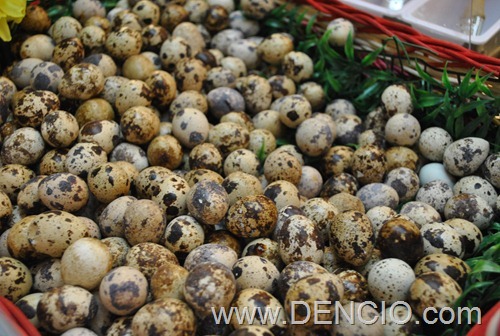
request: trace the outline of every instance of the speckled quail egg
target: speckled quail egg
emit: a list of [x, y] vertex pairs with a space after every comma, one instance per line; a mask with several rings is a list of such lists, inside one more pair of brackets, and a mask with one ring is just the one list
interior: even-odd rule
[[100, 146], [106, 153], [110, 153], [122, 140], [122, 136], [119, 124], [112, 120], [99, 120], [97, 121], [92, 121], [87, 123], [81, 128], [79, 132], [78, 139], [80, 143], [86, 142], [90, 143], [94, 143]]
[[418, 191], [415, 197], [415, 201], [426, 203], [435, 209], [441, 214], [443, 214], [445, 205], [448, 199], [453, 196], [453, 192], [449, 185], [445, 182], [441, 180], [434, 180], [423, 185]]
[[188, 41], [181, 37], [176, 37], [172, 36], [164, 41], [161, 47], [159, 55], [160, 55], [162, 64], [164, 69], [170, 72], [175, 70], [176, 64], [182, 60], [190, 57], [194, 54]]
[[494, 153], [489, 156], [485, 160], [482, 167], [482, 171], [484, 176], [491, 184], [497, 188], [500, 188], [500, 154]]
[[468, 176], [464, 177], [457, 181], [453, 188], [453, 192], [455, 195], [464, 193], [473, 194], [478, 196], [482, 198], [493, 208], [495, 208], [495, 205], [498, 195], [494, 187], [486, 180], [478, 176]]
[[49, 112], [59, 109], [60, 101], [57, 95], [51, 91], [43, 90], [37, 90], [28, 92], [19, 99], [13, 102], [13, 114], [14, 118], [21, 126], [36, 127], [40, 126], [45, 115]]
[[370, 219], [372, 226], [374, 234], [374, 238], [377, 239], [380, 229], [384, 223], [392, 218], [397, 215], [396, 211], [389, 207], [385, 206], [377, 206], [372, 208], [366, 212], [366, 216]]
[[158, 24], [160, 17], [160, 9], [158, 5], [153, 2], [146, 0], [142, 0], [135, 3], [132, 9], [132, 12], [138, 15], [142, 23], [146, 25], [151, 24]]
[[258, 21], [251, 18], [246, 15], [243, 11], [239, 10], [228, 10], [230, 19], [230, 24], [231, 28], [236, 29], [242, 32], [247, 37], [251, 36], [255, 36], [259, 31], [260, 26]]
[[52, 289], [43, 294], [39, 302], [37, 309], [37, 315], [40, 325], [46, 330], [56, 333], [60, 333], [73, 328], [86, 325], [95, 315], [97, 311], [97, 302], [90, 292], [80, 287], [68, 285]]
[[231, 41], [227, 47], [227, 55], [231, 57], [237, 57], [241, 59], [245, 65], [248, 70], [252, 70], [257, 68], [260, 63], [260, 57], [258, 51], [258, 47], [259, 43], [255, 42], [249, 38], [247, 39], [238, 39]]
[[232, 72], [228, 69], [221, 67], [212, 67], [207, 73], [206, 79], [204, 83], [204, 87], [206, 91], [210, 91], [216, 88], [224, 87], [233, 88], [235, 87], [236, 78]]
[[203, 143], [208, 138], [209, 128], [208, 120], [204, 113], [194, 108], [186, 108], [176, 113], [173, 118], [172, 123], [172, 128], [173, 134], [180, 142], [184, 146], [188, 148], [192, 148], [199, 144]]
[[272, 238], [275, 242], [276, 241], [277, 235], [286, 220], [290, 217], [294, 215], [305, 215], [304, 211], [299, 207], [301, 206], [291, 205], [286, 205], [279, 209], [277, 222], [275, 228], [273, 232]]
[[[237, 57], [230, 56], [226, 56], [221, 59], [219, 63], [220, 63], [220, 66], [224, 69], [230, 70], [236, 79], [247, 75], [247, 69], [245, 64], [242, 60]], [[221, 50], [219, 49], [214, 49], [217, 50]]]
[[132, 29], [128, 27], [122, 27], [116, 31], [111, 32], [107, 37], [105, 45], [106, 49], [110, 56], [116, 59], [120, 60], [124, 60], [133, 55], [136, 55], [140, 53], [142, 46], [142, 37], [140, 32]]
[[321, 233], [312, 220], [302, 215], [295, 215], [287, 218], [277, 233], [276, 239], [279, 245], [279, 252], [282, 259], [286, 264], [296, 261], [310, 261], [320, 263], [323, 256], [324, 241], [323, 243]]
[[373, 249], [373, 230], [370, 222], [366, 215], [358, 211], [350, 210], [337, 215], [331, 225], [330, 230], [330, 244], [332, 244], [337, 255], [343, 260], [355, 266], [359, 266], [365, 263], [369, 258]]
[[150, 285], [150, 289], [154, 299], [171, 298], [182, 300], [184, 299], [184, 285], [189, 272], [183, 267], [168, 263], [158, 268], [151, 278]]
[[214, 144], [210, 143], [202, 143], [197, 145], [190, 151], [189, 156], [189, 165], [191, 169], [209, 169], [215, 171], [213, 172], [222, 173], [223, 158], [219, 150]]
[[186, 258], [184, 263], [184, 267], [189, 271], [198, 265], [205, 262], [217, 262], [221, 263], [230, 269], [232, 268], [233, 264], [237, 261], [238, 257], [237, 253], [232, 249], [224, 245], [209, 243], [200, 246], [191, 251]]
[[104, 87], [99, 96], [110, 104], [114, 106], [119, 90], [129, 81], [127, 78], [120, 76], [110, 76], [105, 78]]
[[110, 154], [110, 162], [115, 162], [120, 165], [120, 162], [124, 162], [133, 165], [138, 172], [141, 171], [149, 166], [149, 164], [146, 152], [140, 147], [136, 145], [124, 142], [116, 146]]
[[[165, 210], [167, 221], [169, 221], [175, 217], [187, 214], [187, 195], [190, 189], [189, 185], [186, 180], [173, 174], [170, 174], [164, 178], [161, 178], [157, 186], [151, 190], [152, 192], [151, 199], [156, 202]], [[150, 180], [155, 178], [153, 175], [150, 175]]]
[[218, 262], [204, 262], [194, 267], [187, 276], [184, 288], [184, 294], [186, 302], [188, 302], [198, 316], [203, 318], [211, 314], [212, 309], [228, 308], [236, 292], [236, 283], [234, 275], [228, 267]]
[[446, 204], [444, 210], [444, 214], [446, 219], [458, 218], [467, 220], [475, 224], [481, 230], [485, 229], [489, 226], [494, 214], [493, 210], [484, 199], [476, 195], [470, 194], [458, 194], [449, 199]]
[[309, 166], [303, 166], [302, 169], [301, 177], [297, 186], [300, 195], [309, 198], [317, 197], [320, 193], [323, 185], [323, 179], [321, 174], [316, 168]]
[[394, 258], [387, 258], [376, 263], [372, 268], [368, 276], [368, 287], [370, 292], [377, 301], [384, 301], [388, 304], [392, 304], [397, 301], [404, 301], [409, 293], [410, 287], [415, 280], [415, 275], [413, 269], [404, 261]]
[[303, 95], [310, 101], [313, 111], [318, 111], [322, 110], [325, 106], [326, 99], [324, 91], [322, 86], [315, 82], [311, 81], [310, 82], [306, 82], [300, 85], [298, 93]]
[[107, 246], [98, 239], [94, 238], [82, 238], [67, 247], [61, 259], [61, 272], [62, 278], [65, 284], [79, 286], [89, 290], [96, 288], [100, 283], [102, 279], [112, 268], [112, 258]]
[[202, 245], [205, 239], [205, 234], [203, 228], [196, 219], [190, 216], [184, 215], [175, 218], [167, 224], [163, 237], [164, 245], [179, 257], [185, 257], [195, 248]]
[[68, 153], [68, 149], [64, 148], [60, 148], [62, 149], [57, 149], [51, 150], [45, 153], [42, 157], [38, 163], [38, 167], [40, 175], [47, 175], [60, 172], [66, 172], [65, 164], [66, 158], [66, 154]]
[[356, 111], [354, 105], [348, 100], [338, 98], [340, 99], [335, 99], [330, 102], [326, 107], [325, 109], [325, 113], [331, 116], [333, 120], [337, 120], [340, 116], [345, 115], [356, 115]]
[[354, 335], [383, 335], [384, 327], [380, 313], [371, 305], [365, 305], [365, 303], [354, 302], [350, 302], [343, 305], [342, 308], [345, 312], [351, 311], [355, 312], [353, 321], [351, 315], [341, 314], [336, 315], [334, 321], [331, 336]]
[[138, 80], [130, 80], [122, 84], [122, 85], [117, 92], [116, 95], [115, 105], [118, 112], [121, 115], [130, 108], [136, 106], [150, 106], [153, 98], [151, 90], [149, 86], [145, 82]]
[[191, 49], [193, 55], [195, 55], [206, 47], [206, 43], [202, 33], [196, 25], [192, 22], [182, 22], [175, 27], [172, 32], [172, 37], [181, 37], [187, 42]]
[[248, 174], [243, 172], [238, 171], [228, 175], [221, 184], [225, 189], [228, 194], [228, 199], [230, 207], [231, 206], [241, 199], [245, 197], [255, 195], [259, 195], [263, 194], [263, 189], [261, 184], [258, 178], [253, 175]]
[[455, 179], [451, 174], [447, 172], [443, 164], [439, 163], [430, 163], [425, 165], [420, 169], [419, 174], [420, 183], [423, 185], [433, 181], [440, 180], [447, 184], [450, 188], [454, 187]]
[[194, 108], [199, 110], [205, 114], [208, 110], [208, 104], [207, 99], [204, 95], [197, 91], [192, 90], [188, 90], [178, 94], [170, 106], [170, 111], [173, 116], [178, 112], [186, 108]]
[[424, 245], [422, 235], [417, 225], [413, 222], [404, 218], [396, 216], [384, 223], [380, 229], [377, 240], [377, 246], [380, 250], [384, 258], [397, 258], [413, 266], [420, 258], [424, 256]]
[[241, 0], [241, 11], [247, 16], [254, 19], [258, 20], [262, 19], [268, 15], [272, 10], [278, 6], [278, 4], [273, 2], [267, 1], [259, 1]]
[[249, 143], [248, 148], [252, 151], [257, 155], [263, 155], [266, 157], [277, 148], [276, 139], [272, 132], [267, 129], [255, 129], [250, 132], [250, 139]]
[[264, 190], [264, 195], [269, 198], [275, 203], [278, 210], [282, 209], [284, 207], [289, 205], [300, 206], [300, 199], [298, 190], [295, 185], [288, 181], [282, 180], [277, 180], [279, 181], [272, 182], [267, 185]]
[[135, 200], [128, 206], [124, 213], [123, 218], [124, 235], [128, 242], [132, 245], [145, 242], [159, 243], [161, 240], [165, 231], [166, 225], [166, 220], [164, 210], [155, 202], [151, 200]]
[[167, 263], [177, 264], [178, 266], [179, 262], [175, 254], [162, 245], [150, 242], [143, 243], [140, 243], [131, 247], [127, 253], [124, 266], [128, 266], [136, 268], [144, 274], [148, 280], [150, 279], [157, 269]]
[[41, 126], [41, 134], [45, 141], [53, 147], [59, 148], [64, 147], [68, 147], [78, 136], [79, 126], [76, 118], [68, 112], [60, 110], [48, 112], [44, 117]]
[[269, 329], [264, 327], [256, 326], [250, 325], [252, 326], [245, 326], [235, 330], [228, 335], [232, 336], [272, 336], [274, 335]]
[[484, 162], [488, 155], [490, 147], [489, 142], [481, 138], [469, 137], [455, 141], [447, 147], [443, 156], [443, 164], [448, 172], [455, 176], [462, 176], [469, 175], [475, 172], [481, 165]]
[[282, 62], [282, 68], [284, 75], [285, 75], [293, 80], [297, 83], [305, 81], [311, 78], [313, 74], [313, 62], [311, 58], [306, 54], [302, 52], [296, 51], [291, 51], [284, 56]]
[[128, 57], [125, 61], [122, 66], [122, 75], [128, 79], [145, 81], [149, 77], [154, 70], [155, 72], [155, 67], [153, 63], [150, 59], [140, 53], [139, 55], [132, 55]]
[[384, 151], [376, 146], [368, 145], [359, 148], [354, 152], [352, 160], [352, 170], [353, 174], [362, 185], [371, 183], [382, 182], [386, 169], [387, 164]]
[[100, 69], [95, 65], [87, 63], [82, 63], [74, 66], [65, 73], [60, 82], [58, 88], [60, 95], [66, 98], [85, 100], [94, 97], [102, 91], [104, 87], [104, 77]]
[[114, 112], [112, 107], [110, 103], [105, 100], [101, 98], [94, 98], [82, 102], [76, 111], [74, 115], [77, 121], [80, 128], [88, 122], [94, 121], [105, 120], [114, 120]]
[[286, 96], [295, 94], [297, 90], [296, 86], [294, 81], [287, 77], [282, 75], [276, 75], [269, 78], [268, 81], [272, 89], [272, 94], [274, 99], [277, 99]]
[[229, 231], [238, 237], [251, 238], [264, 237], [268, 235], [274, 230], [278, 215], [277, 209], [275, 203], [267, 197], [263, 195], [249, 195], [242, 198], [234, 203], [229, 209], [226, 220], [226, 226]]
[[95, 238], [100, 240], [102, 237], [99, 226], [98, 225], [93, 219], [83, 216], [78, 216], [78, 218], [81, 222], [85, 224], [88, 230], [88, 237], [91, 238]]
[[321, 160], [321, 169], [324, 175], [328, 176], [334, 175], [338, 175], [342, 173], [350, 171], [354, 151], [352, 148], [345, 146], [333, 146], [324, 154]]
[[344, 114], [346, 115], [341, 115], [335, 119], [337, 134], [337, 142], [344, 145], [355, 143], [357, 143], [358, 139], [360, 135], [364, 130], [361, 118], [356, 115], [348, 114]]
[[328, 42], [333, 46], [342, 47], [346, 44], [349, 34], [353, 40], [355, 35], [354, 27], [351, 21], [344, 18], [338, 18], [329, 22], [326, 29], [331, 33], [328, 38]]
[[304, 165], [305, 163], [304, 158], [298, 147], [294, 145], [290, 144], [286, 145], [283, 145], [277, 148], [274, 152], [278, 153], [282, 153], [285, 152], [291, 154], [298, 159], [301, 165]]
[[418, 141], [418, 145], [419, 151], [424, 157], [432, 161], [441, 162], [446, 148], [453, 142], [453, 139], [449, 133], [445, 130], [441, 128], [437, 127], [431, 127], [426, 129], [422, 132]]
[[222, 153], [223, 157], [227, 157], [232, 151], [242, 148], [247, 148], [249, 141], [249, 133], [247, 129], [240, 125], [232, 122], [224, 122], [218, 124], [211, 128], [208, 134], [208, 141], [216, 146]]
[[263, 40], [257, 48], [258, 52], [263, 60], [268, 63], [273, 64], [280, 64], [282, 61], [285, 55], [294, 50], [294, 48], [292, 39], [288, 35], [281, 33], [276, 33], [270, 35]]
[[418, 140], [421, 132], [421, 129], [419, 121], [409, 113], [397, 113], [388, 120], [385, 127], [385, 139], [390, 143], [395, 145], [404, 146], [411, 146], [415, 144]]
[[39, 131], [31, 127], [21, 127], [13, 132], [9, 137], [7, 137], [3, 143], [0, 153], [1, 160], [3, 164], [17, 164], [30, 165], [36, 163], [44, 153], [45, 145], [43, 138]]
[[108, 203], [121, 196], [128, 194], [130, 187], [130, 180], [127, 173], [121, 168], [115, 164], [111, 163], [105, 163], [99, 165], [90, 171], [89, 172], [87, 179], [88, 186], [93, 195], [101, 202]]
[[272, 90], [270, 85], [266, 79], [262, 77], [255, 75], [248, 75], [250, 76], [239, 78], [236, 82], [236, 89], [240, 92], [244, 99], [245, 103], [246, 112], [251, 115], [255, 115], [259, 112], [269, 109], [272, 101]]
[[106, 32], [100, 27], [93, 25], [89, 26], [85, 26], [80, 32], [78, 36], [80, 39], [84, 47], [88, 53], [96, 53], [102, 51], [104, 47], [106, 39]]
[[433, 271], [438, 272], [444, 273], [448, 275], [460, 285], [463, 287], [467, 278], [468, 274], [471, 270], [470, 266], [458, 257], [449, 254], [439, 253], [433, 253], [435, 254], [430, 254], [421, 259], [414, 267], [415, 275], [418, 276], [424, 273]]
[[[385, 154], [387, 162], [387, 170], [390, 171], [396, 168], [405, 167], [410, 169], [416, 171], [419, 166], [419, 157], [414, 151], [409, 148], [401, 146], [395, 146], [386, 150]], [[422, 184], [427, 182], [422, 182], [422, 178], [421, 173], [419, 176]]]
[[36, 175], [32, 170], [25, 166], [20, 164], [7, 164], [0, 167], [0, 191], [4, 192], [8, 196], [12, 202], [16, 202], [19, 191], [22, 186], [31, 179], [35, 177]]
[[369, 294], [368, 290], [368, 286], [367, 279], [363, 275], [358, 272], [354, 270], [345, 269], [339, 268], [334, 273], [339, 277], [343, 284], [344, 294], [341, 300], [342, 303], [346, 303], [350, 301], [363, 302], [367, 299]]
[[54, 288], [60, 287], [64, 285], [64, 281], [62, 279], [61, 268], [61, 264], [60, 259], [49, 259], [39, 263], [35, 265], [35, 269], [33, 269], [33, 289], [37, 291], [45, 292]]
[[192, 215], [195, 218], [203, 224], [214, 225], [220, 222], [224, 217], [229, 208], [228, 201], [228, 195], [224, 188], [218, 183], [211, 181], [201, 181], [193, 186], [187, 194], [187, 206], [189, 211]]
[[452, 307], [457, 299], [462, 293], [460, 286], [448, 275], [440, 272], [436, 272], [427, 272], [419, 275], [411, 286], [409, 296], [409, 302], [414, 312], [422, 317], [427, 308], [431, 307], [440, 311], [445, 307]]
[[135, 268], [126, 266], [122, 266], [112, 270], [104, 276], [100, 284], [99, 291], [99, 297], [105, 308], [114, 314], [121, 316], [129, 315], [145, 304], [148, 292], [148, 283], [146, 278], [140, 271]]
[[109, 237], [101, 240], [108, 248], [111, 254], [113, 262], [113, 268], [121, 266], [125, 264], [126, 256], [130, 248], [130, 247], [125, 239], [120, 237]]
[[43, 62], [40, 58], [26, 58], [14, 64], [9, 73], [9, 77], [16, 85], [20, 89], [24, 88], [30, 85], [30, 78], [32, 69], [37, 65]]
[[281, 123], [280, 118], [280, 112], [273, 110], [265, 110], [256, 114], [252, 119], [254, 125], [256, 129], [265, 129], [269, 131], [273, 134], [275, 138], [279, 138], [284, 134], [285, 130], [285, 126]]
[[327, 273], [329, 272], [324, 268], [318, 264], [310, 261], [296, 261], [289, 264], [282, 270], [278, 284], [279, 292], [280, 296], [284, 298], [290, 287], [295, 283], [301, 279], [311, 275]]
[[85, 48], [83, 44], [79, 38], [73, 37], [74, 38], [69, 38], [62, 41], [57, 44], [54, 49], [53, 54], [51, 61], [57, 64], [65, 71], [67, 71], [74, 66], [80, 63], [84, 57], [85, 53]]
[[353, 210], [358, 211], [362, 213], [366, 212], [363, 202], [357, 197], [345, 192], [341, 192], [331, 196], [327, 201], [332, 204], [337, 208], [340, 213], [347, 211]]
[[[247, 328], [260, 326], [268, 332], [263, 334], [258, 333], [257, 335], [267, 335], [282, 334], [286, 328], [286, 320], [284, 308], [277, 298], [270, 293], [261, 289], [251, 288], [247, 288], [238, 292], [232, 301], [231, 306], [238, 310], [245, 309], [244, 307], [250, 311], [257, 311], [259, 310], [272, 312], [272, 313], [276, 318], [273, 324], [269, 319], [265, 320], [261, 316], [257, 316], [253, 321], [245, 317], [240, 323], [237, 318], [233, 315], [230, 322], [231, 326], [238, 332]], [[252, 333], [248, 334], [235, 333], [238, 335], [256, 335]]]
[[400, 214], [408, 216], [412, 220], [420, 227], [428, 223], [441, 222], [441, 217], [439, 213], [433, 207], [426, 203], [415, 201], [404, 204], [400, 211]]
[[31, 223], [35, 216], [26, 216], [19, 220], [9, 229], [9, 233], [6, 239], [6, 246], [9, 253], [9, 257], [11, 256], [19, 260], [36, 260], [40, 256], [31, 245], [28, 239], [28, 229]]
[[127, 109], [121, 116], [120, 121], [121, 131], [125, 140], [131, 143], [140, 145], [147, 143], [158, 134], [159, 130], [160, 119], [154, 112], [152, 109], [144, 106], [137, 106]]
[[[0, 190], [0, 232], [3, 232], [5, 228], [7, 228], [13, 212], [13, 208], [12, 203], [6, 193]], [[27, 182], [28, 186], [30, 182], [33, 186], [25, 193], [31, 193], [33, 189], [37, 189], [37, 184], [41, 179], [34, 178]], [[18, 206], [20, 206], [19, 197], [18, 195], [17, 200]], [[26, 188], [26, 184], [22, 187], [21, 191]]]
[[43, 62], [35, 66], [31, 72], [30, 83], [31, 87], [36, 90], [48, 90], [53, 92], [57, 92], [59, 84], [64, 74], [64, 72], [60, 66], [52, 62]]
[[44, 293], [32, 293], [24, 296], [14, 303], [36, 328], [40, 327], [38, 319], [36, 313], [38, 303], [43, 294]]
[[335, 136], [329, 126], [321, 120], [317, 118], [310, 118], [303, 121], [297, 128], [295, 135], [297, 145], [303, 153], [309, 156], [314, 157], [320, 156], [326, 152], [332, 145]]
[[358, 137], [358, 142], [359, 146], [364, 146], [369, 144], [378, 146], [384, 149], [386, 145], [384, 136], [379, 133], [378, 133], [371, 129], [362, 132]]
[[226, 246], [232, 249], [239, 255], [241, 255], [242, 249], [242, 244], [239, 238], [234, 235], [226, 229], [217, 229], [219, 230], [208, 232], [205, 242], [210, 243], [222, 245]]
[[201, 91], [203, 87], [204, 82], [207, 76], [207, 71], [203, 64], [200, 60], [193, 58], [186, 58], [181, 60], [176, 64], [175, 73], [175, 77], [177, 82], [177, 86], [180, 91], [189, 91], [187, 90]]
[[259, 238], [252, 241], [246, 245], [241, 254], [243, 256], [259, 256], [264, 258], [271, 262], [275, 265], [278, 270], [280, 270], [285, 266], [279, 255], [279, 244], [275, 241], [269, 238]]
[[310, 117], [312, 113], [312, 109], [311, 105], [307, 99], [303, 95], [293, 94], [295, 95], [286, 96], [279, 99], [281, 101], [279, 105], [280, 119], [282, 123], [291, 128], [297, 128], [302, 122]]
[[268, 182], [274, 182], [280, 180], [287, 181], [295, 185], [299, 183], [301, 178], [302, 172], [302, 167], [300, 162], [294, 155], [287, 152], [275, 151], [268, 155], [264, 163], [264, 174]]
[[86, 177], [89, 171], [94, 167], [100, 164], [107, 162], [107, 157], [106, 153], [101, 146], [91, 143], [77, 143], [71, 148], [65, 156], [64, 166], [67, 172], [84, 177]]
[[46, 177], [39, 183], [38, 192], [38, 196], [43, 205], [52, 210], [61, 210], [71, 212], [75, 212], [81, 209], [86, 205], [89, 198], [89, 192], [85, 181], [76, 175], [69, 173], [57, 173]]
[[2, 279], [0, 286], [0, 294], [4, 297], [14, 302], [18, 300], [29, 293], [33, 282], [32, 276], [28, 268], [23, 263], [16, 259], [8, 257], [0, 257], [0, 276]]
[[262, 257], [253, 255], [243, 257], [237, 260], [231, 269], [236, 280], [237, 291], [249, 288], [256, 288], [264, 290], [270, 293], [276, 292], [280, 273], [274, 264]]
[[410, 93], [406, 87], [402, 85], [389, 85], [383, 92], [381, 98], [382, 104], [386, 111], [389, 116], [393, 116], [399, 113], [406, 113], [411, 114], [413, 110], [412, 100]]
[[[344, 288], [341, 279], [336, 275], [329, 273], [321, 273], [308, 276], [303, 278], [291, 285], [286, 295], [284, 302], [288, 319], [292, 321], [303, 321], [305, 327], [312, 327], [315, 329], [324, 329], [328, 328], [326, 322], [332, 320], [335, 313], [333, 306], [343, 298], [344, 294]], [[297, 309], [296, 305], [299, 303], [307, 305], [309, 309]], [[308, 319], [306, 315], [311, 313], [317, 315], [317, 319]], [[321, 311], [321, 315], [317, 313]]]
[[186, 303], [180, 300], [171, 298], [164, 298], [149, 303], [142, 307], [134, 316], [132, 322], [132, 330], [134, 334], [147, 334], [149, 330], [155, 330], [156, 333], [175, 336], [181, 336], [187, 334], [195, 334], [196, 330], [196, 321], [194, 313]]
[[26, 14], [22, 21], [21, 21], [20, 25], [25, 31], [30, 32], [36, 32], [40, 33], [46, 31], [51, 26], [51, 21], [46, 11], [43, 7], [35, 5], [31, 5], [26, 8]]
[[395, 189], [398, 194], [400, 201], [405, 202], [412, 200], [415, 196], [419, 190], [419, 186], [420, 182], [418, 175], [412, 170], [408, 168], [404, 167], [400, 167], [392, 170], [387, 174], [383, 182]]
[[117, 317], [113, 322], [108, 328], [106, 331], [106, 335], [111, 336], [122, 336], [126, 335], [128, 336], [133, 335], [132, 324], [133, 317], [132, 316], [129, 316], [125, 317]]
[[311, 198], [304, 203], [301, 208], [305, 216], [314, 221], [317, 227], [320, 231], [322, 238], [323, 242], [328, 242], [329, 237], [330, 233], [330, 227], [335, 217], [339, 214], [339, 210], [333, 205], [325, 200], [321, 198]]
[[106, 206], [99, 216], [98, 219], [98, 223], [102, 233], [106, 237], [124, 237], [124, 214], [132, 202], [136, 200], [136, 198], [131, 196], [123, 196], [114, 200]]
[[429, 223], [422, 226], [420, 230], [423, 238], [425, 255], [437, 253], [443, 253], [452, 255], [462, 259], [464, 252], [464, 247], [462, 235], [448, 225], [440, 223]]
[[151, 92], [155, 106], [161, 106], [159, 107], [167, 106], [173, 101], [176, 95], [177, 85], [173, 76], [169, 73], [165, 71], [159, 70], [151, 72], [149, 76], [144, 80], [151, 90]]
[[395, 209], [399, 203], [400, 200], [396, 189], [389, 185], [381, 183], [371, 183], [364, 186], [357, 191], [356, 196], [362, 201], [365, 208], [367, 210], [377, 206], [387, 206], [393, 209]]
[[450, 226], [462, 236], [462, 241], [464, 245], [464, 258], [467, 258], [473, 255], [477, 250], [482, 241], [483, 236], [479, 228], [475, 225], [469, 221], [463, 219], [457, 218], [449, 219], [443, 223]]
[[[107, 80], [106, 82], [107, 77], [116, 77], [117, 71], [117, 66], [115, 62], [109, 55], [101, 53], [95, 53], [97, 54], [92, 54], [86, 57], [82, 61], [82, 63], [90, 63], [96, 65], [100, 69], [103, 74], [105, 78], [105, 88], [101, 94], [102, 96], [106, 90], [107, 84], [106, 86]], [[125, 80], [125, 77], [118, 77], [121, 78]]]
[[245, 101], [243, 97], [239, 92], [234, 89], [227, 87], [220, 87], [209, 91], [206, 97], [211, 115], [219, 119], [223, 116], [233, 111], [245, 111]]

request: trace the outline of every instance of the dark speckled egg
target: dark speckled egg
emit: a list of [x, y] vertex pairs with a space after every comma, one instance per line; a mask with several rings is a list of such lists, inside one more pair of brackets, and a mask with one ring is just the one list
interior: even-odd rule
[[275, 203], [267, 197], [263, 195], [250, 195], [239, 200], [229, 209], [227, 217], [226, 225], [229, 231], [239, 237], [251, 238], [264, 237], [270, 234], [274, 229], [277, 221], [278, 213]]

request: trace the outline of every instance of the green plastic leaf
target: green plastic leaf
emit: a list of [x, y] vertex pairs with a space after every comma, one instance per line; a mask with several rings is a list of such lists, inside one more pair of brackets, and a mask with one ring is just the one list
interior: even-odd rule
[[457, 118], [461, 116], [467, 112], [477, 109], [482, 106], [486, 105], [486, 100], [479, 100], [480, 99], [461, 105], [458, 109], [457, 108], [453, 114], [454, 117]]
[[448, 90], [453, 90], [453, 87], [449, 79], [447, 69], [447, 64], [446, 64], [443, 70], [442, 79], [443, 86]]
[[435, 79], [422, 69], [417, 60], [415, 60], [415, 66], [418, 73], [421, 78], [427, 82], [433, 85], [439, 86], [439, 84]]
[[346, 43], [344, 47], [344, 51], [346, 56], [349, 61], [353, 62], [354, 60], [354, 55], [353, 36], [351, 31], [350, 31], [347, 38]]
[[417, 104], [419, 109], [420, 108], [426, 108], [435, 106], [443, 103], [444, 101], [444, 97], [439, 95], [429, 94], [429, 95], [418, 97]]
[[467, 93], [469, 89], [470, 82], [472, 75], [473, 70], [472, 69], [468, 71], [460, 83], [458, 93], [460, 97], [465, 98], [467, 97]]
[[309, 20], [309, 21], [305, 29], [307, 35], [311, 34], [312, 32], [312, 30], [317, 18], [317, 14], [314, 14]]
[[365, 67], [370, 66], [375, 62], [380, 54], [383, 50], [383, 48], [379, 48], [375, 50], [364, 56], [361, 62], [361, 65]]

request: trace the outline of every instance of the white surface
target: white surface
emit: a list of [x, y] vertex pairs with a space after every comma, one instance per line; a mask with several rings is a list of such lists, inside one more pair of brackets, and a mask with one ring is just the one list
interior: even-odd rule
[[416, 1], [417, 0], [342, 0], [342, 2], [365, 11], [379, 16], [383, 16], [396, 18], [400, 18], [402, 14], [406, 9], [409, 3]]

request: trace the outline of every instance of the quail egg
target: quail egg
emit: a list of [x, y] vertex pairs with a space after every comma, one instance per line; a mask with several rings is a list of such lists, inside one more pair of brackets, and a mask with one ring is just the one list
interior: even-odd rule
[[368, 288], [370, 292], [377, 301], [385, 302], [389, 304], [392, 304], [398, 301], [404, 301], [410, 291], [410, 287], [415, 280], [415, 274], [412, 268], [404, 261], [394, 258], [388, 258], [375, 263], [368, 274]]
[[443, 155], [443, 163], [446, 170], [453, 175], [459, 177], [472, 174], [478, 169], [488, 156], [490, 147], [489, 142], [481, 138], [469, 137], [455, 141], [447, 147]]

